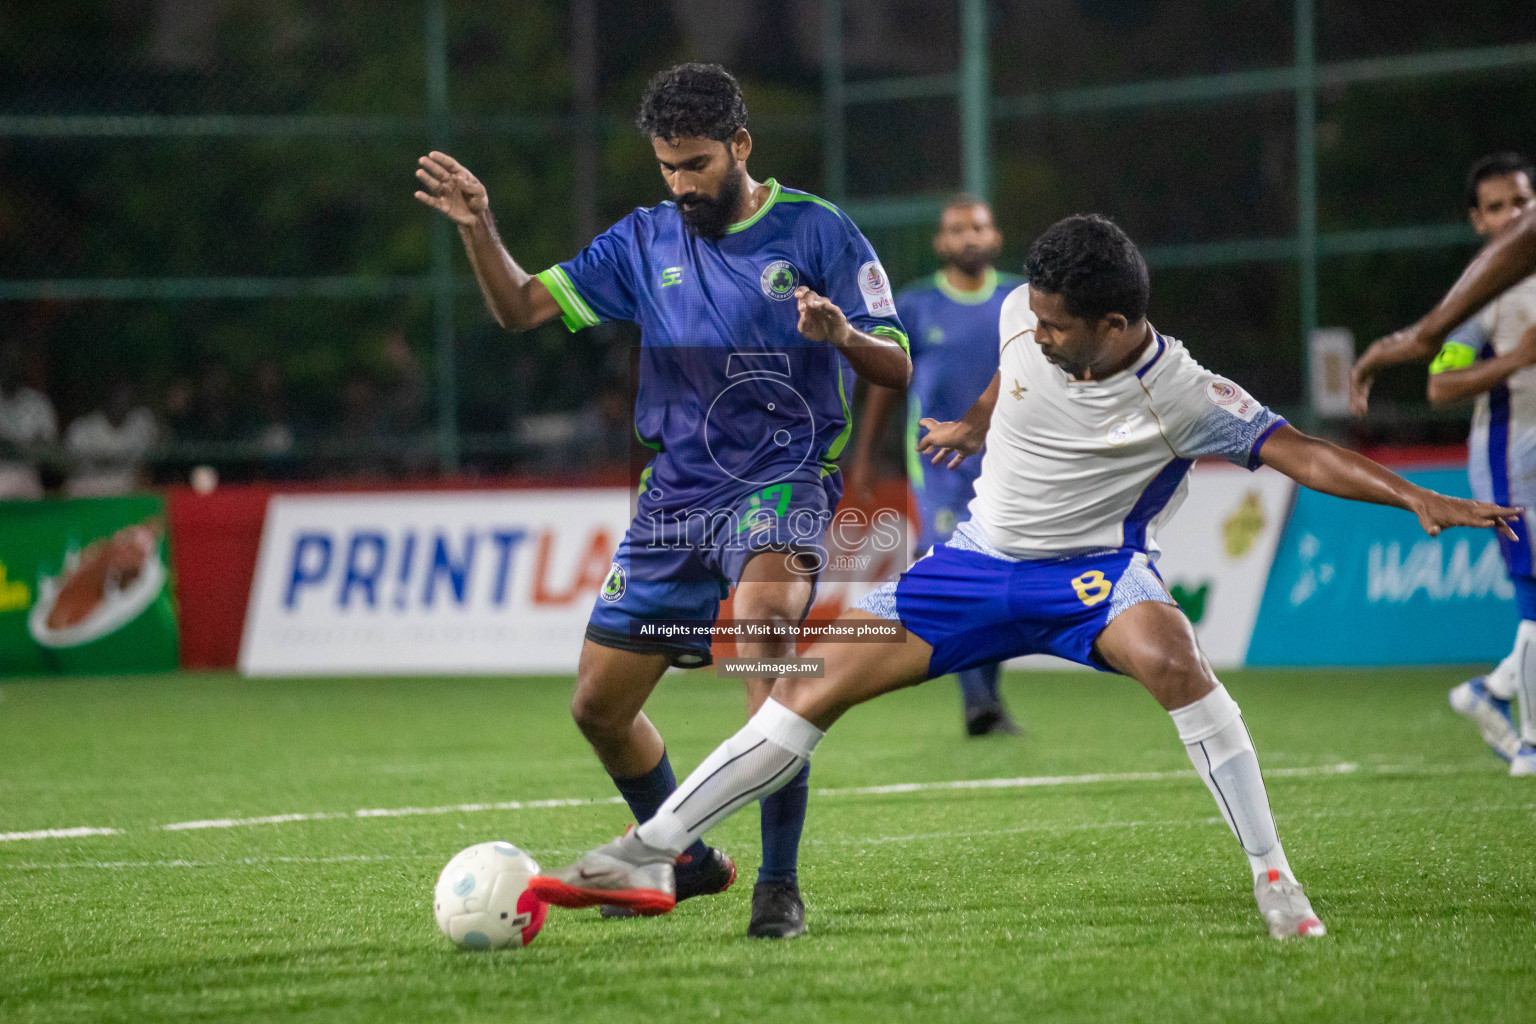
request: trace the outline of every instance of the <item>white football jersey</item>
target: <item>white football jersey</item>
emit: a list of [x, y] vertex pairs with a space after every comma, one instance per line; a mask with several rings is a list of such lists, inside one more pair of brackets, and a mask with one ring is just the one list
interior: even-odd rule
[[1150, 344], [1131, 367], [1102, 381], [1077, 381], [1046, 359], [1034, 338], [1036, 323], [1024, 284], [1006, 298], [1000, 317], [1000, 392], [991, 420], [971, 514], [997, 548], [1014, 557], [1046, 559], [1094, 549], [1129, 547], [1156, 556], [1155, 531], [1184, 500], [1188, 467], [1199, 456], [1219, 455], [1253, 470], [1259, 465], [1257, 453], [1264, 440], [1285, 422], [1233, 383], [1200, 367], [1179, 341], [1154, 332]]
[[[1469, 440], [1469, 475], [1476, 498], [1506, 504], [1536, 505], [1536, 367], [1526, 367], [1476, 399]], [[1526, 330], [1536, 326], [1536, 276], [1526, 278], [1498, 297], [1447, 341], [1472, 347], [1478, 360], [1504, 354], [1515, 348]]]

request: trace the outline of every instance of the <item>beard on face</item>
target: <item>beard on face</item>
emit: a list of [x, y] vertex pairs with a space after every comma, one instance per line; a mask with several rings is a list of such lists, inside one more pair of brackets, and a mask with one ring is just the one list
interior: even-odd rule
[[744, 191], [743, 175], [737, 171], [732, 171], [722, 180], [717, 197], [709, 197], [696, 192], [679, 195], [669, 192], [673, 201], [678, 207], [684, 224], [692, 233], [701, 238], [715, 240], [724, 236], [739, 208]]
[[967, 246], [948, 254], [948, 262], [962, 273], [971, 276], [981, 275], [994, 262], [998, 254], [995, 247]]

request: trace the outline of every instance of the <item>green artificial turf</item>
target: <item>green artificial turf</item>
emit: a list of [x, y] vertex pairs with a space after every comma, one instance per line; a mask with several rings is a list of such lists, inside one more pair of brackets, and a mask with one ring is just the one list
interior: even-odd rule
[[[1456, 671], [1333, 671], [1228, 673], [1258, 746], [1288, 856], [1330, 931], [1321, 941], [1277, 943], [1267, 936], [1253, 904], [1246, 862], [1188, 764], [1168, 717], [1129, 681], [1087, 673], [1009, 675], [1005, 694], [1030, 731], [1026, 739], [962, 739], [956, 689], [942, 681], [856, 709], [817, 750], [813, 789], [994, 778], [1064, 777], [1053, 785], [814, 795], [801, 860], [810, 934], [788, 943], [753, 942], [743, 936], [757, 854], [756, 811], [748, 809], [712, 834], [742, 867], [743, 885], [658, 919], [617, 921], [556, 909], [531, 948], [490, 954], [458, 952], [437, 931], [429, 902], [436, 873], [456, 850], [487, 839], [511, 839], [551, 867], [618, 833], [628, 816], [567, 716], [569, 679], [245, 681], [221, 674], [6, 683], [0, 690], [0, 833], [88, 826], [120, 834], [0, 841], [0, 1021], [26, 1022], [260, 1019], [286, 1021], [934, 1021], [1529, 1021], [1536, 1002], [1536, 779], [1513, 779], [1443, 699]], [[705, 672], [668, 677], [650, 706], [681, 775], [741, 723], [743, 702], [737, 686]], [[370, 816], [353, 811], [586, 797], [591, 805]], [[169, 823], [294, 814], [334, 817], [169, 831]], [[1167, 777], [1083, 781], [1070, 776], [1167, 772]]]

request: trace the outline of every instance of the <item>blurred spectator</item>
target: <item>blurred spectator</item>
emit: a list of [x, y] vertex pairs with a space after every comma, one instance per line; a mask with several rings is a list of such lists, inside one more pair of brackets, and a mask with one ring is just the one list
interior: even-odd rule
[[383, 351], [385, 374], [379, 402], [384, 428], [390, 437], [389, 462], [397, 472], [407, 476], [418, 475], [427, 471], [434, 460], [430, 444], [421, 434], [425, 426], [428, 401], [427, 377], [403, 332], [395, 331], [387, 337]]
[[285, 383], [280, 365], [275, 360], [267, 359], [259, 363], [255, 373], [253, 403], [253, 415], [247, 432], [251, 440], [267, 458], [276, 460], [291, 453], [297, 439], [289, 408]]
[[51, 444], [58, 439], [57, 417], [52, 404], [45, 395], [26, 386], [22, 354], [19, 345], [11, 344], [0, 349], [0, 499], [41, 498], [44, 493], [36, 457], [38, 447]]
[[83, 415], [72, 422], [65, 435], [65, 449], [72, 462], [72, 469], [65, 485], [66, 494], [73, 497], [107, 496], [129, 493], [143, 484], [148, 456], [159, 439], [159, 429], [150, 410], [135, 403], [132, 385], [124, 379], [113, 383], [104, 408]]
[[343, 389], [341, 415], [336, 437], [339, 442], [342, 455], [335, 471], [341, 475], [364, 477], [379, 477], [387, 472], [385, 454], [390, 445], [386, 434], [387, 418], [380, 407], [375, 386], [367, 375], [359, 371], [353, 373]]
[[168, 389], [165, 401], [167, 426], [172, 440], [179, 442], [226, 442], [238, 440], [239, 431], [232, 391], [231, 372], [222, 362], [210, 361], [203, 366], [195, 384], [184, 378], [174, 380]]
[[174, 441], [186, 441], [198, 437], [196, 400], [197, 394], [195, 386], [188, 377], [179, 377], [171, 381], [166, 389], [163, 400], [164, 423], [170, 439]]
[[403, 436], [416, 434], [423, 426], [428, 396], [426, 375], [402, 331], [395, 331], [388, 336], [383, 351], [386, 374], [386, 384], [381, 405], [388, 427], [392, 433]]

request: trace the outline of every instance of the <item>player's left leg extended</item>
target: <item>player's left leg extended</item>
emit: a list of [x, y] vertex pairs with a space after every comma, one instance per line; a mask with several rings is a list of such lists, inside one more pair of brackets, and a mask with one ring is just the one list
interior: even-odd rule
[[[847, 710], [877, 695], [927, 680], [933, 648], [910, 632], [894, 643], [822, 643], [812, 648], [808, 656], [826, 659], [823, 678], [780, 678], [769, 697], [741, 730], [706, 757], [650, 819], [633, 832], [591, 852], [568, 867], [534, 877], [529, 888], [541, 898], [561, 906], [578, 907], [605, 902], [627, 902], [643, 913], [665, 913], [672, 883], [671, 862], [680, 851], [741, 808], [786, 784], [802, 770], [828, 727]], [[888, 619], [858, 609], [844, 614], [845, 620], [887, 624]]]
[[[798, 885], [798, 849], [806, 814], [809, 793], [808, 762], [782, 787], [760, 800], [762, 860], [755, 887], [748, 936], [759, 938], [791, 938], [805, 932], [804, 906]], [[733, 602], [737, 620], [761, 621], [776, 627], [796, 626], [804, 619], [814, 595], [812, 563], [801, 564], [800, 551], [759, 550], [744, 564]], [[738, 642], [738, 653], [751, 658], [775, 659], [795, 656], [796, 645], [793, 637], [786, 634]], [[749, 716], [757, 714], [774, 686], [774, 677], [747, 678]]]
[[1145, 601], [1129, 606], [1106, 626], [1095, 643], [1095, 652], [1110, 667], [1139, 681], [1172, 716], [1192, 764], [1215, 798], [1218, 808], [1250, 861], [1258, 906], [1275, 938], [1320, 936], [1326, 933], [1289, 868], [1274, 822], [1255, 751], [1238, 706], [1216, 677], [1197, 644], [1192, 627], [1178, 607], [1156, 601]]

